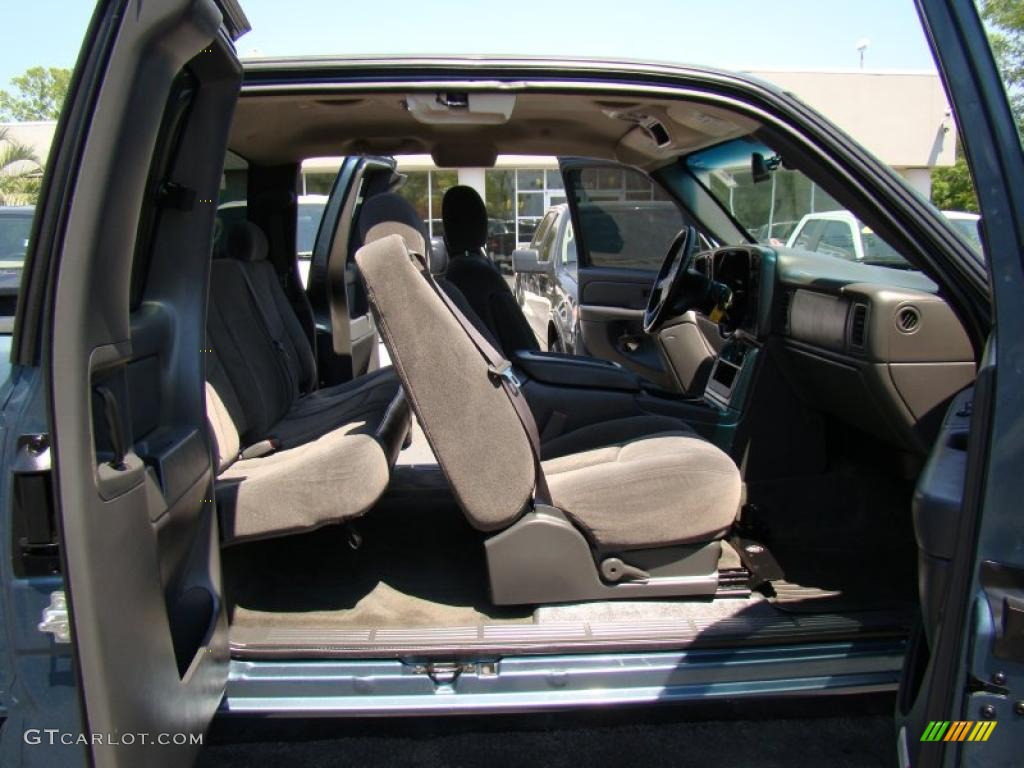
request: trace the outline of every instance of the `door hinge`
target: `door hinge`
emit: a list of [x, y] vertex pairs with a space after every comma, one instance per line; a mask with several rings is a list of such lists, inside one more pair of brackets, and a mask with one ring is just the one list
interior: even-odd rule
[[66, 597], [64, 591], [55, 591], [50, 594], [50, 603], [43, 611], [40, 623], [36, 626], [41, 633], [48, 633], [52, 635], [56, 643], [66, 644], [71, 642], [69, 619]]
[[15, 575], [19, 578], [52, 575], [60, 572], [57, 523], [52, 482], [52, 461], [48, 434], [22, 434], [17, 441], [12, 469], [12, 499], [13, 563]]

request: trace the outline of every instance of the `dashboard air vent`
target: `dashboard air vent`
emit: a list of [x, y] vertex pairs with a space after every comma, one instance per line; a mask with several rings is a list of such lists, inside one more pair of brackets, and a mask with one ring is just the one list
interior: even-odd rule
[[908, 334], [914, 333], [919, 328], [921, 321], [921, 317], [917, 308], [910, 306], [901, 308], [897, 313], [896, 318], [897, 329], [902, 332]]
[[855, 304], [852, 309], [849, 334], [849, 342], [851, 347], [858, 349], [864, 349], [866, 338], [867, 314], [868, 308], [866, 304]]

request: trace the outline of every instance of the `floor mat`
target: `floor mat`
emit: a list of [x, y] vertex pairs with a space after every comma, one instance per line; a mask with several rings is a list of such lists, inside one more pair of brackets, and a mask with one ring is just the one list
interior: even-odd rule
[[783, 572], [783, 578], [772, 582], [772, 601], [778, 608], [794, 613], [841, 612], [912, 607], [916, 604], [916, 552], [911, 519], [912, 484], [885, 476], [850, 471], [761, 483], [750, 488], [751, 506], [743, 518], [753, 536], [767, 545]]
[[306, 534], [227, 547], [222, 556], [232, 625], [335, 627], [394, 627], [464, 625], [507, 621], [532, 622], [532, 607], [501, 608], [490, 605], [482, 536], [469, 526], [461, 512], [450, 503], [413, 508], [408, 505], [385, 505], [377, 507], [356, 523], [364, 544], [354, 552], [348, 544], [348, 533], [343, 526], [328, 526]]

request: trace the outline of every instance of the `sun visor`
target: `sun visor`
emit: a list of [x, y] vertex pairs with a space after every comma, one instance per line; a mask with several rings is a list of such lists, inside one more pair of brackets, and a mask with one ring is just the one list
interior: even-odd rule
[[446, 142], [435, 145], [431, 154], [434, 164], [440, 168], [479, 167], [493, 167], [497, 158], [497, 151], [494, 145], [487, 142], [479, 142], [461, 141], [459, 142]]

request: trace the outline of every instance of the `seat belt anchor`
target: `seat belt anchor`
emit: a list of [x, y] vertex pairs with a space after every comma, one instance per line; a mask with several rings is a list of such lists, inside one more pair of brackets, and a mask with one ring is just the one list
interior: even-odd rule
[[488, 375], [491, 380], [499, 384], [505, 383], [514, 394], [519, 394], [521, 386], [521, 382], [515, 374], [512, 364], [506, 360], [497, 365], [492, 364], [488, 365]]

